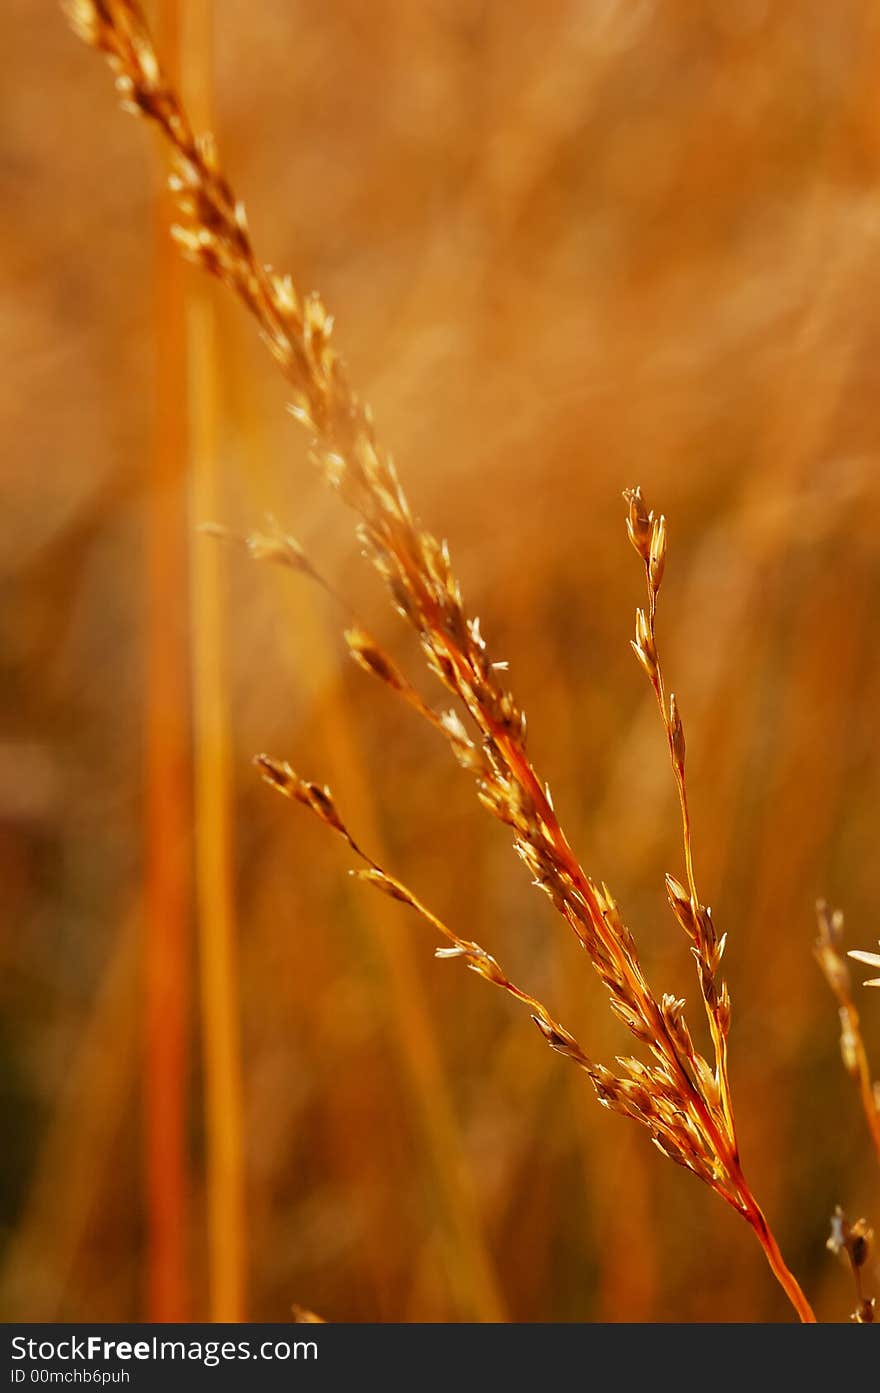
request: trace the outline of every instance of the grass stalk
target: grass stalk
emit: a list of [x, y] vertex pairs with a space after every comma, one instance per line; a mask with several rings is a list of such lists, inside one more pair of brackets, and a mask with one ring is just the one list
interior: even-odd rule
[[[696, 1047], [684, 1016], [685, 1001], [654, 992], [642, 968], [637, 943], [608, 887], [586, 873], [566, 837], [550, 792], [527, 753], [525, 716], [503, 679], [506, 664], [493, 663], [478, 620], [468, 616], [447, 546], [416, 523], [395, 466], [376, 436], [371, 412], [350, 387], [343, 362], [331, 344], [332, 322], [318, 296], [301, 297], [294, 283], [257, 259], [243, 208], [222, 169], [212, 139], [196, 136], [186, 111], [158, 63], [144, 19], [133, 0], [73, 0], [75, 25], [87, 40], [108, 55], [127, 105], [162, 130], [177, 156], [174, 183], [181, 218], [175, 236], [185, 255], [224, 283], [250, 313], [293, 392], [292, 414], [311, 435], [316, 462], [359, 518], [359, 537], [367, 555], [387, 584], [393, 604], [416, 633], [428, 667], [456, 705], [448, 713], [434, 713], [362, 630], [347, 633], [353, 657], [428, 720], [445, 738], [454, 757], [475, 779], [479, 802], [512, 831], [515, 851], [571, 930], [607, 989], [611, 1010], [648, 1051], [649, 1059], [618, 1058], [619, 1073], [594, 1062], [536, 999], [512, 984], [480, 945], [459, 938], [359, 848], [343, 823], [328, 789], [302, 779], [288, 766], [261, 756], [262, 772], [279, 791], [305, 805], [368, 865], [359, 876], [414, 909], [452, 944], [440, 956], [463, 958], [468, 966], [527, 1005], [547, 1042], [585, 1071], [603, 1105], [643, 1125], [660, 1152], [704, 1182], [751, 1224], [773, 1272], [802, 1322], [816, 1319], [800, 1287], [785, 1263], [740, 1166], [726, 1066], [731, 1001], [719, 971], [725, 943], [696, 892], [684, 776], [685, 738], [674, 696], [666, 697], [657, 657], [654, 615], [666, 557], [666, 523], [645, 509], [638, 489], [628, 491], [630, 539], [645, 562], [649, 608], [637, 611], [635, 651], [658, 696], [680, 795], [688, 886], [667, 877], [667, 890], [677, 921], [690, 939], [714, 1045], [715, 1069]], [[300, 549], [292, 542], [287, 551], [299, 570], [307, 570]]]
[[[145, 1104], [148, 1253], [148, 1311], [151, 1321], [185, 1320], [189, 1310], [186, 1242], [188, 1210], [186, 1126], [189, 1047], [189, 785], [190, 744], [187, 723], [188, 687], [186, 642], [181, 617], [181, 598], [187, 591], [184, 484], [186, 463], [186, 362], [183, 276], [167, 244], [173, 208], [163, 181], [156, 195], [155, 234], [156, 325], [156, 432], [151, 455], [147, 508], [147, 620], [146, 737]], [[172, 73], [179, 65], [179, 18], [176, 0], [162, 0], [157, 18]]]
[[880, 1102], [861, 1028], [860, 1016], [853, 993], [851, 973], [843, 945], [844, 919], [841, 910], [833, 910], [823, 901], [819, 901], [817, 908], [819, 936], [813, 949], [821, 970], [838, 1004], [840, 1024], [840, 1048], [845, 1069], [855, 1084], [876, 1157], [880, 1162]]
[[[246, 1267], [243, 1099], [235, 934], [233, 823], [231, 762], [224, 654], [224, 604], [219, 556], [207, 538], [195, 533], [200, 522], [220, 512], [218, 471], [219, 403], [216, 313], [207, 284], [188, 286], [187, 336], [189, 359], [191, 573], [195, 805], [195, 871], [205, 1099], [209, 1309], [213, 1321], [236, 1322], [246, 1318]], [[211, 6], [208, 0], [190, 0], [185, 28], [184, 73], [201, 123], [211, 123]]]

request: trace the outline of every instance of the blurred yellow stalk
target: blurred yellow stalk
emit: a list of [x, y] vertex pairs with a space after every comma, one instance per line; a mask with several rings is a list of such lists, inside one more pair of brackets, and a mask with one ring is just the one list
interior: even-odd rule
[[[217, 1321], [245, 1320], [246, 1306], [242, 1073], [235, 945], [233, 821], [229, 729], [225, 676], [221, 560], [213, 540], [195, 535], [199, 523], [218, 515], [218, 408], [217, 327], [210, 286], [191, 278], [188, 284], [187, 340], [189, 360], [191, 578], [195, 791], [195, 865], [205, 1100], [210, 1319]], [[210, 0], [193, 0], [187, 10], [184, 47], [185, 85], [201, 128], [212, 129], [212, 8]]]
[[[156, 368], [155, 433], [147, 505], [147, 673], [145, 703], [146, 738], [145, 959], [146, 987], [145, 1064], [148, 1237], [148, 1317], [155, 1321], [181, 1320], [188, 1315], [186, 1240], [187, 1199], [186, 1094], [188, 1068], [189, 760], [187, 655], [184, 623], [187, 587], [184, 484], [186, 460], [185, 357], [183, 273], [167, 233], [172, 209], [163, 181], [156, 200], [155, 237], [156, 315]], [[163, 47], [173, 74], [179, 61], [179, 32], [176, 0], [161, 0], [158, 19]]]

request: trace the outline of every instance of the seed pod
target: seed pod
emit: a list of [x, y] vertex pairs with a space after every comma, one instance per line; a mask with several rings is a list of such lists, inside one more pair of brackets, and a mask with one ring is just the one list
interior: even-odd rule
[[718, 942], [717, 933], [711, 911], [709, 907], [698, 906], [696, 915], [698, 932], [697, 937], [701, 952], [707, 957], [714, 953]]
[[700, 962], [700, 983], [702, 994], [708, 1008], [713, 1011], [717, 1008], [719, 999], [718, 992], [714, 978], [708, 966]]
[[635, 627], [637, 644], [648, 654], [653, 664], [656, 665], [657, 659], [656, 646], [646, 614], [642, 608], [637, 608], [636, 613]]
[[689, 894], [685, 887], [673, 875], [667, 874], [665, 879], [668, 901], [680, 925], [691, 938], [695, 939], [697, 935], [697, 927]]
[[722, 985], [718, 1003], [715, 1009], [715, 1018], [722, 1036], [726, 1038], [729, 1033], [731, 1016], [731, 1006], [729, 990], [725, 981]]
[[627, 521], [627, 533], [633, 546], [643, 560], [648, 561], [650, 552], [652, 517], [647, 510], [641, 494], [641, 488], [637, 487], [625, 490], [623, 495], [629, 506]]
[[375, 867], [370, 867], [363, 869], [355, 869], [349, 872], [353, 878], [372, 886], [389, 897], [412, 908], [418, 908], [415, 898], [407, 888], [383, 871]]
[[307, 783], [302, 786], [309, 805], [322, 822], [334, 830], [344, 835], [346, 831], [339, 814], [329, 789], [313, 783]]
[[658, 519], [654, 520], [652, 527], [648, 561], [649, 581], [652, 591], [656, 595], [661, 585], [665, 564], [667, 544], [667, 529], [665, 516], [661, 515]]
[[635, 631], [636, 636], [631, 645], [641, 665], [652, 682], [656, 681], [657, 669], [657, 653], [653, 637], [644, 611], [639, 607], [636, 611]]
[[669, 700], [669, 736], [671, 749], [679, 774], [683, 773], [685, 762], [685, 739], [683, 727], [675, 695], [671, 694]]
[[590, 1063], [575, 1039], [558, 1023], [543, 1019], [536, 1014], [532, 1014], [532, 1019], [551, 1048], [578, 1063]]
[[346, 630], [344, 637], [352, 657], [359, 666], [367, 672], [378, 678], [396, 691], [403, 691], [409, 685], [387, 654], [363, 631], [357, 628]]
[[648, 654], [633, 640], [631, 640], [631, 646], [639, 662], [650, 679], [653, 681], [656, 676], [656, 666], [651, 660]]

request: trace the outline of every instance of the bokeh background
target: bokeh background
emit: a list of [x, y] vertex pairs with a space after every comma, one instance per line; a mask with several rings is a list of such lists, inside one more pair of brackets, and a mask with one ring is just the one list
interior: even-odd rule
[[[429, 931], [347, 879], [344, 848], [260, 784], [249, 760], [264, 748], [329, 783], [362, 839], [455, 927], [496, 953], [602, 1060], [630, 1050], [591, 971], [434, 735], [346, 660], [337, 611], [318, 590], [196, 533], [207, 518], [244, 531], [272, 513], [295, 534], [412, 675], [419, 658], [359, 555], [351, 518], [316, 476], [272, 366], [242, 314], [166, 249], [160, 161], [151, 136], [117, 111], [108, 72], [67, 30], [52, 0], [7, 0], [0, 142], [8, 211], [3, 222], [0, 849], [2, 936], [0, 1301], [6, 1319], [286, 1318], [296, 1301], [330, 1320], [779, 1320], [791, 1315], [747, 1227], [624, 1121], [601, 1110], [581, 1076], [547, 1049], [517, 1006], [452, 963], [433, 962]], [[662, 734], [628, 641], [642, 581], [624, 535], [620, 490], [636, 481], [671, 523], [660, 632], [687, 728], [698, 879], [729, 939], [733, 1080], [746, 1166], [790, 1261], [825, 1319], [844, 1320], [853, 1304], [847, 1275], [823, 1249], [832, 1206], [880, 1220], [877, 1171], [853, 1089], [840, 1066], [835, 1008], [811, 957], [817, 894], [845, 908], [851, 946], [873, 947], [880, 903], [877, 598], [879, 594], [880, 23], [872, 0], [377, 0], [162, 2], [161, 41], [197, 110], [213, 124], [265, 258], [325, 295], [351, 368], [423, 518], [450, 542], [468, 599], [529, 716], [533, 753], [586, 867], [619, 897], [656, 987], [697, 999], [687, 948], [664, 903], [663, 872], [681, 870], [676, 811]], [[865, 1034], [880, 1061], [880, 995], [861, 994]]]

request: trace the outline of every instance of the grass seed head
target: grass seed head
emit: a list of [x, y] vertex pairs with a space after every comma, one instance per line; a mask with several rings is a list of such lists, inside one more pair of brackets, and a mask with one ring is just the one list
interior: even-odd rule
[[652, 515], [647, 511], [639, 486], [624, 491], [623, 496], [628, 505], [627, 532], [632, 545], [645, 562], [648, 562], [650, 555], [652, 524]]
[[[645, 1125], [658, 1149], [710, 1185], [753, 1225], [776, 1275], [803, 1319], [813, 1317], [802, 1293], [776, 1250], [740, 1167], [728, 1100], [723, 1049], [718, 1056], [718, 1074], [695, 1051], [680, 998], [655, 996], [641, 967], [636, 942], [609, 896], [588, 876], [572, 849], [526, 749], [526, 718], [501, 680], [477, 621], [468, 619], [447, 547], [415, 523], [393, 462], [377, 441], [371, 414], [350, 387], [345, 367], [331, 344], [332, 321], [317, 295], [304, 296], [257, 258], [241, 203], [223, 174], [213, 142], [196, 138], [183, 104], [160, 68], [142, 12], [134, 0], [69, 0], [72, 23], [83, 38], [108, 56], [127, 105], [153, 123], [172, 148], [180, 248], [233, 293], [249, 313], [293, 393], [295, 415], [311, 434], [314, 458], [358, 518], [361, 543], [417, 637], [429, 667], [463, 708], [474, 730], [474, 739], [438, 719], [458, 759], [468, 763], [478, 750], [477, 784], [481, 801], [514, 831], [514, 844], [536, 884], [546, 891], [576, 934], [608, 992], [611, 1008], [650, 1053], [652, 1064], [636, 1077], [620, 1078], [588, 1057], [539, 1002], [510, 982], [492, 955], [450, 930], [361, 851], [347, 830], [328, 789], [303, 779], [288, 765], [261, 755], [256, 762], [266, 780], [342, 836], [367, 869], [360, 877], [416, 910], [450, 942], [442, 954], [460, 957], [475, 971], [529, 1006], [549, 1044], [587, 1070], [602, 1104]], [[639, 612], [633, 646], [665, 709], [652, 620], [666, 562], [667, 522], [647, 510], [638, 488], [626, 491], [628, 536], [646, 567], [649, 613]], [[693, 936], [715, 1044], [726, 997], [714, 982], [714, 965], [720, 954], [714, 932], [692, 893]], [[359, 661], [393, 688], [403, 681], [381, 651], [358, 635], [353, 646]], [[683, 735], [671, 738], [683, 768]], [[723, 1108], [716, 1078], [726, 1086]]]

